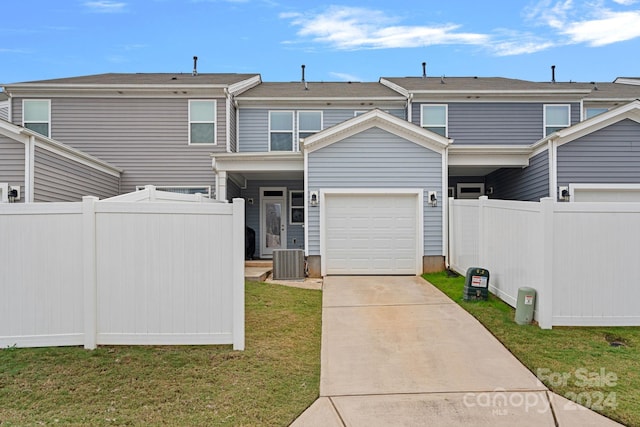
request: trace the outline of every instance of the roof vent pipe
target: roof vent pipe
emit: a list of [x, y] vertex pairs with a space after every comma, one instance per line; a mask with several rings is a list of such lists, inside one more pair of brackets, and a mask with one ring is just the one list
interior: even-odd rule
[[198, 74], [197, 67], [197, 63], [198, 57], [196, 56], [193, 57], [194, 63], [193, 69], [192, 76], [197, 76]]
[[556, 83], [555, 76], [555, 70], [556, 66], [554, 65], [551, 66], [552, 74], [552, 83]]
[[306, 66], [303, 64], [302, 66], [301, 64], [302, 75], [301, 82], [305, 83], [305, 70]]
[[426, 62], [422, 62], [422, 69], [423, 71], [422, 78], [426, 78], [427, 77], [426, 70]]

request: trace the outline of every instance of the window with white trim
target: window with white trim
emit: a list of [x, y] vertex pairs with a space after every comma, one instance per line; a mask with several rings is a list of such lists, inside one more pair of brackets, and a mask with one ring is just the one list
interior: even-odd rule
[[305, 138], [318, 132], [322, 130], [323, 115], [321, 111], [298, 111], [298, 140]]
[[197, 145], [200, 144], [216, 144], [216, 100], [189, 100], [189, 144]]
[[433, 132], [446, 137], [448, 133], [448, 105], [426, 104], [421, 104], [421, 127], [422, 127]]
[[25, 99], [23, 102], [23, 126], [29, 129], [48, 137], [51, 135], [50, 129], [51, 121], [51, 101], [47, 99], [45, 100]]
[[585, 120], [593, 117], [606, 112], [609, 110], [606, 108], [586, 108], [585, 113]]
[[[155, 186], [156, 191], [163, 191], [181, 194], [201, 194], [206, 197], [211, 198], [211, 186]], [[136, 186], [136, 191], [140, 191], [145, 189], [145, 186]]]
[[295, 225], [300, 225], [304, 224], [304, 191], [293, 190], [289, 192], [289, 200], [290, 214], [289, 216], [290, 224]]
[[544, 105], [544, 135], [545, 137], [557, 131], [570, 126], [570, 105]]
[[293, 118], [293, 111], [269, 111], [269, 135], [270, 151], [293, 151], [293, 137], [294, 133]]

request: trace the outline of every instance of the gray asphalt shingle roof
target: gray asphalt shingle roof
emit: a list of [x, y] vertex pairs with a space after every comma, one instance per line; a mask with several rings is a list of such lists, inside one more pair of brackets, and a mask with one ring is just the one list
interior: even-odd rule
[[305, 83], [299, 82], [285, 82], [281, 83], [263, 82], [263, 83], [248, 90], [238, 97], [239, 99], [260, 98], [297, 98], [301, 99], [324, 98], [402, 98], [399, 93], [377, 82], [307, 82], [305, 87]]
[[108, 73], [101, 74], [63, 78], [15, 83], [13, 84], [25, 84], [82, 85], [189, 85], [198, 84], [207, 85], [231, 85], [257, 76], [260, 74], [210, 73], [201, 73], [195, 76], [190, 73]]

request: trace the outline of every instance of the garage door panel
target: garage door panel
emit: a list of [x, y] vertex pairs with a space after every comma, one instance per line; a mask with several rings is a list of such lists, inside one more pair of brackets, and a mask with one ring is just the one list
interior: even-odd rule
[[416, 274], [418, 230], [417, 208], [418, 198], [416, 194], [349, 194], [347, 195], [325, 195], [325, 205], [325, 258], [327, 274]]

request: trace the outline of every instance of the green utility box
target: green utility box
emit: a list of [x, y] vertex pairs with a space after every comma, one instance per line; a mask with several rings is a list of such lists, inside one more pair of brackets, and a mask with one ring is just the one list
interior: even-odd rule
[[516, 324], [523, 325], [529, 324], [533, 321], [535, 303], [536, 293], [535, 289], [528, 287], [522, 287], [518, 289], [515, 317]]
[[489, 275], [489, 271], [483, 268], [476, 267], [472, 267], [467, 270], [465, 280], [463, 299], [467, 301], [482, 300], [487, 300], [488, 296]]

